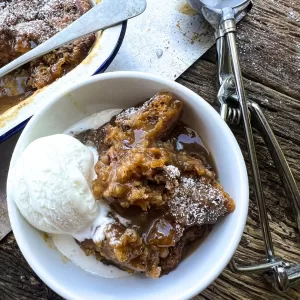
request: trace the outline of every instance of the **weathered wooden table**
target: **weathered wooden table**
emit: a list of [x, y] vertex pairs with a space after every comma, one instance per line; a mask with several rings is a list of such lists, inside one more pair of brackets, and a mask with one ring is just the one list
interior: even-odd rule
[[[262, 106], [287, 158], [296, 179], [300, 185], [300, 29], [300, 0], [254, 0], [254, 6], [251, 12], [241, 23], [238, 27], [239, 50], [247, 94], [249, 98], [257, 102]], [[272, 234], [274, 240], [276, 254], [283, 257], [292, 262], [300, 262], [300, 238], [291, 207], [267, 149], [259, 135], [255, 134], [258, 156]], [[42, 282], [33, 272], [21, 254], [12, 233], [0, 243], [0, 299], [19, 299], [61, 299]], [[286, 294], [279, 294], [270, 287], [261, 276], [243, 276], [234, 274], [227, 268], [218, 279], [195, 299], [300, 299], [300, 286], [290, 289]], [[211, 49], [208, 53], [179, 78], [179, 82], [196, 92], [217, 108], [215, 83], [216, 79], [215, 50]], [[243, 260], [258, 259], [264, 255], [264, 247], [261, 237], [258, 215], [252, 189], [251, 190], [249, 216], [242, 240], [235, 256]], [[238, 140], [247, 161], [247, 155], [242, 128], [231, 127]]]

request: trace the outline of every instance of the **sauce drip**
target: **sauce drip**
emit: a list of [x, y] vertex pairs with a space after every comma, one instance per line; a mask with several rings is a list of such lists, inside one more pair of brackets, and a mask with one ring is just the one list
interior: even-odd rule
[[33, 90], [29, 88], [26, 84], [29, 76], [27, 71], [24, 69], [7, 75], [0, 79], [0, 99], [1, 101], [0, 114], [8, 109], [13, 105], [15, 105], [31, 95], [33, 92]]
[[[30, 88], [27, 84], [27, 82], [30, 76], [29, 65], [27, 64], [21, 68], [14, 71], [5, 76], [0, 79], [0, 89], [1, 109], [0, 113], [13, 105], [15, 105], [29, 96], [33, 93], [34, 89]], [[16, 58], [22, 55], [36, 47], [37, 43], [29, 39], [22, 37], [16, 37], [11, 43], [11, 50], [14, 54]]]
[[180, 120], [172, 132], [171, 137], [173, 144], [174, 148], [178, 151], [185, 151], [191, 156], [201, 159], [207, 169], [216, 171], [215, 165], [211, 154], [205, 145], [202, 139], [195, 130], [194, 130], [182, 122]]
[[183, 125], [178, 131], [178, 136], [175, 137], [175, 147], [177, 151], [185, 150], [186, 151], [190, 153], [204, 153], [209, 156], [209, 153], [202, 141], [202, 140], [196, 132], [196, 131], [188, 127]]
[[128, 208], [124, 208], [115, 202], [111, 207], [114, 212], [115, 212], [123, 218], [129, 221], [132, 227], [137, 230], [139, 234], [143, 237], [144, 242], [147, 244], [156, 246], [161, 247], [167, 247], [175, 244], [175, 230], [172, 224], [172, 219], [166, 214], [166, 210], [161, 208], [159, 209], [152, 209], [147, 211], [143, 211], [140, 207], [134, 206]]
[[175, 240], [175, 233], [176, 233], [174, 228], [169, 222], [164, 219], [157, 219], [153, 224], [148, 232], [146, 240], [147, 244], [151, 245], [155, 245], [159, 247], [165, 247], [174, 246], [176, 241]]
[[140, 207], [136, 206], [132, 206], [128, 208], [124, 208], [122, 207], [117, 203], [113, 203], [111, 206], [112, 210], [114, 211], [123, 218], [130, 221], [131, 225], [138, 231], [140, 235], [147, 234], [151, 227], [155, 222], [157, 220], [161, 218], [163, 218], [165, 211], [164, 209], [152, 209], [147, 211], [143, 211]]

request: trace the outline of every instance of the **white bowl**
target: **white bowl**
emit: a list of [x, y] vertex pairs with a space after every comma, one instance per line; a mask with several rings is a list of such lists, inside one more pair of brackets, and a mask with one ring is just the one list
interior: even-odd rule
[[137, 275], [115, 279], [108, 279], [90, 274], [71, 263], [67, 263], [62, 260], [58, 251], [49, 247], [42, 237], [40, 232], [29, 225], [20, 214], [11, 197], [12, 191], [8, 184], [7, 192], [9, 215], [15, 237], [22, 252], [31, 267], [44, 282], [56, 292], [65, 298], [72, 299], [188, 299], [205, 289], [209, 284], [213, 282], [226, 266], [233, 255], [241, 238], [247, 217], [248, 205], [248, 180], [244, 160], [239, 147], [231, 131], [215, 110], [204, 100], [193, 92], [179, 84], [154, 75], [136, 72], [115, 72], [95, 76], [82, 81], [53, 96], [49, 101], [30, 121], [24, 130], [17, 144], [12, 157], [11, 166], [15, 164], [16, 160], [27, 145], [34, 140], [40, 137], [62, 132], [80, 120], [96, 112], [111, 108], [128, 108], [163, 90], [171, 91], [185, 103], [184, 121], [197, 130], [201, 135], [214, 158], [220, 181], [224, 188], [236, 202], [236, 210], [217, 222], [213, 229], [200, 246], [190, 255], [183, 260], [176, 269], [169, 274], [158, 279], [152, 279]]

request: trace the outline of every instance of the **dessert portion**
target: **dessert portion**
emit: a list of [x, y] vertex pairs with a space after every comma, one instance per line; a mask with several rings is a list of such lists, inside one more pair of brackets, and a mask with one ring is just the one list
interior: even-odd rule
[[99, 160], [95, 167], [97, 178], [93, 183], [93, 192], [96, 199], [104, 199], [110, 206], [112, 210], [110, 214], [114, 221], [104, 229], [104, 238], [98, 241], [92, 240], [86, 240], [80, 245], [88, 255], [96, 255], [98, 259], [117, 265], [130, 272], [144, 272], [148, 276], [155, 278], [167, 273], [176, 267], [192, 242], [201, 237], [218, 218], [234, 210], [234, 203], [217, 182], [210, 162], [210, 158], [197, 133], [179, 120], [183, 111], [183, 103], [175, 99], [171, 93], [160, 93], [141, 105], [123, 111], [105, 125], [96, 130], [84, 132], [76, 136], [84, 143], [94, 143], [98, 150]]
[[[0, 68], [48, 39], [77, 19], [91, 8], [89, 0], [12, 0], [6, 0], [0, 2]], [[64, 75], [80, 63], [88, 54], [95, 40], [95, 35], [91, 34], [75, 41], [37, 59], [23, 66], [0, 79], [0, 103], [7, 106], [12, 101], [17, 102], [26, 98], [38, 89], [42, 88]]]
[[[23, 216], [35, 227], [46, 232], [60, 234], [53, 239], [59, 242], [59, 249], [66, 249], [70, 253], [75, 244], [69, 245], [71, 235], [77, 243], [76, 253], [95, 258], [111, 268], [115, 266], [129, 273], [141, 272], [152, 278], [157, 278], [170, 272], [180, 263], [187, 251], [194, 242], [199, 241], [208, 233], [219, 218], [235, 210], [234, 202], [217, 181], [212, 158], [197, 132], [180, 120], [184, 107], [183, 102], [175, 98], [171, 93], [161, 92], [140, 105], [123, 110], [101, 127], [93, 115], [90, 123], [98, 124], [95, 128], [76, 132], [73, 137], [63, 134], [40, 138], [29, 145], [22, 154], [13, 168], [13, 179], [11, 183], [14, 194], [14, 200]], [[104, 113], [98, 116], [105, 119]], [[113, 115], [111, 109], [107, 115]], [[74, 128], [80, 128], [77, 123]]]

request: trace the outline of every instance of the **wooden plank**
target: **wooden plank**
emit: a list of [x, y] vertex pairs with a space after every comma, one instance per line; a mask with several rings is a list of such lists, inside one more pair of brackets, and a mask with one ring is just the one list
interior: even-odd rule
[[15, 299], [20, 300], [39, 299], [44, 300], [49, 299], [54, 300], [62, 298], [57, 295], [41, 281], [29, 266], [21, 253], [17, 245], [12, 232], [0, 243], [0, 300], [10, 300]]

